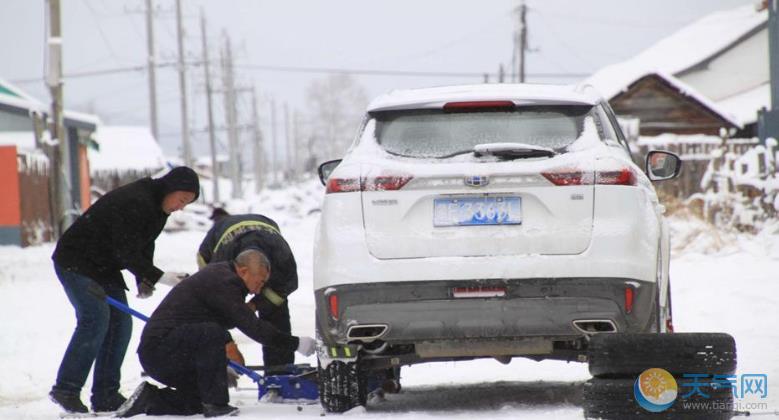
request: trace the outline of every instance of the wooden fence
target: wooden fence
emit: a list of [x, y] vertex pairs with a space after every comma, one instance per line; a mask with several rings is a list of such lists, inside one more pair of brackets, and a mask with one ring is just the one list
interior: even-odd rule
[[25, 247], [53, 240], [52, 214], [49, 196], [50, 169], [48, 159], [38, 154], [21, 154], [17, 155], [18, 165], [21, 217], [21, 246]]
[[[663, 135], [655, 137], [641, 137], [634, 143], [636, 147], [633, 149], [636, 160], [643, 163], [646, 155], [650, 150], [663, 150], [672, 152], [680, 156], [683, 161], [682, 171], [677, 179], [659, 183], [655, 187], [663, 193], [683, 199], [704, 191], [701, 183], [711, 161], [725, 156], [738, 157], [743, 156], [760, 145], [759, 139], [753, 138], [749, 139], [721, 138], [713, 136], [693, 135], [689, 136]], [[773, 157], [776, 152], [776, 146], [768, 146], [764, 154]], [[737, 165], [738, 159], [728, 159], [730, 165]], [[764, 169], [760, 173], [767, 174]], [[737, 168], [730, 167], [734, 172]]]

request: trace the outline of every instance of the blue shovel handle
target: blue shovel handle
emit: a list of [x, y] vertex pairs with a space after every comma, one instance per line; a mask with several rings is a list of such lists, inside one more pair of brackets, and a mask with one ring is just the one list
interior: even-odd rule
[[[107, 296], [105, 302], [121, 311], [136, 317], [146, 322], [150, 319], [147, 316], [131, 308], [127, 305], [113, 298]], [[263, 380], [263, 377], [256, 372], [246, 367], [231, 360], [228, 360], [228, 365], [236, 371], [249, 377], [255, 382], [259, 382]]]

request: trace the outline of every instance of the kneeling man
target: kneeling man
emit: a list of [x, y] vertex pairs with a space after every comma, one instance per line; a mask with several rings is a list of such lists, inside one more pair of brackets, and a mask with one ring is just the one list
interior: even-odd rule
[[151, 316], [143, 331], [138, 351], [141, 366], [154, 379], [170, 387], [161, 389], [144, 382], [117, 412], [117, 417], [130, 417], [138, 414], [161, 415], [171, 414], [180, 415], [203, 414], [208, 417], [236, 414], [238, 409], [229, 405], [225, 347], [233, 339], [227, 330], [235, 327], [257, 342], [283, 350], [295, 350], [305, 356], [312, 355], [316, 343], [311, 337], [296, 337], [280, 331], [268, 322], [261, 319], [245, 304], [247, 293], [259, 294], [270, 275], [271, 267], [267, 257], [258, 249], [246, 249], [232, 261], [211, 264], [184, 280], [171, 290]]

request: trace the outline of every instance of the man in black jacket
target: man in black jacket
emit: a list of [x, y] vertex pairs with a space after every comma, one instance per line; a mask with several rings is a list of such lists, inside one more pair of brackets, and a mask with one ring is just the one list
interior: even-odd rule
[[[287, 297], [297, 289], [298, 283], [296, 261], [288, 244], [281, 234], [278, 224], [270, 218], [257, 214], [230, 215], [225, 211], [217, 212], [218, 208], [213, 214], [214, 224], [207, 233], [199, 248], [197, 259], [198, 266], [202, 268], [207, 263], [233, 260], [243, 250], [254, 248], [262, 251], [268, 258], [273, 268], [268, 284], [262, 289], [262, 293], [254, 297], [249, 304], [258, 312], [259, 316], [281, 331], [287, 333], [291, 332], [290, 314]], [[283, 374], [286, 366], [294, 363], [294, 352], [276, 347], [263, 346], [263, 360], [267, 374]]]
[[66, 230], [58, 242], [52, 257], [56, 274], [76, 312], [77, 324], [58, 371], [56, 382], [49, 395], [51, 399], [69, 412], [86, 413], [88, 408], [80, 401], [80, 392], [94, 363], [94, 369], [91, 401], [93, 411], [114, 411], [126, 400], [119, 392], [121, 366], [130, 339], [132, 324], [130, 316], [107, 305], [105, 295], [127, 304], [126, 286], [120, 270], [126, 269], [136, 276], [139, 297], [143, 298], [151, 295], [158, 280], [173, 281], [182, 275], [175, 273], [165, 273], [153, 264], [154, 243], [172, 212], [182, 209], [199, 196], [199, 182], [197, 174], [189, 167], [176, 167], [160, 179], [145, 178], [113, 190], [98, 200]]
[[258, 295], [269, 277], [272, 269], [267, 257], [257, 249], [247, 249], [239, 254], [233, 262], [223, 262], [211, 264], [184, 280], [169, 292], [147, 322], [142, 334], [138, 352], [141, 365], [152, 378], [172, 388], [160, 389], [145, 381], [116, 413], [118, 417], [131, 417], [138, 414], [159, 415], [188, 415], [202, 413], [207, 417], [235, 414], [238, 409], [229, 405], [226, 364], [225, 344], [233, 340], [227, 330], [236, 327], [249, 337], [269, 347], [292, 352], [296, 350], [306, 356], [313, 354], [315, 343], [311, 337], [296, 337], [275, 328], [269, 323], [257, 317], [244, 302], [248, 293]]

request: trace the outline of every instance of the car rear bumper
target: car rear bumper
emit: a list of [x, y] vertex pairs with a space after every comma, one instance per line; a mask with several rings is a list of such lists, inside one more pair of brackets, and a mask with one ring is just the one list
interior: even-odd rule
[[[478, 355], [479, 350], [469, 350], [467, 344], [460, 350], [461, 356], [479, 356], [544, 354], [544, 348], [527, 339], [541, 339], [549, 342], [578, 339], [587, 335], [579, 321], [595, 321], [612, 326], [615, 332], [642, 332], [647, 329], [655, 302], [655, 283], [613, 278], [560, 278], [554, 279], [525, 279], [486, 281], [437, 281], [340, 285], [315, 291], [318, 332], [326, 345], [341, 345], [357, 343], [383, 342], [391, 344], [413, 344], [422, 347], [459, 343], [526, 340], [515, 347], [517, 353], [512, 353], [511, 346], [493, 353]], [[475, 291], [482, 290], [503, 290], [501, 297], [454, 297], [454, 289]], [[625, 288], [631, 289], [633, 304], [631, 309], [626, 308]], [[337, 296], [336, 318], [331, 310], [332, 296]]]

